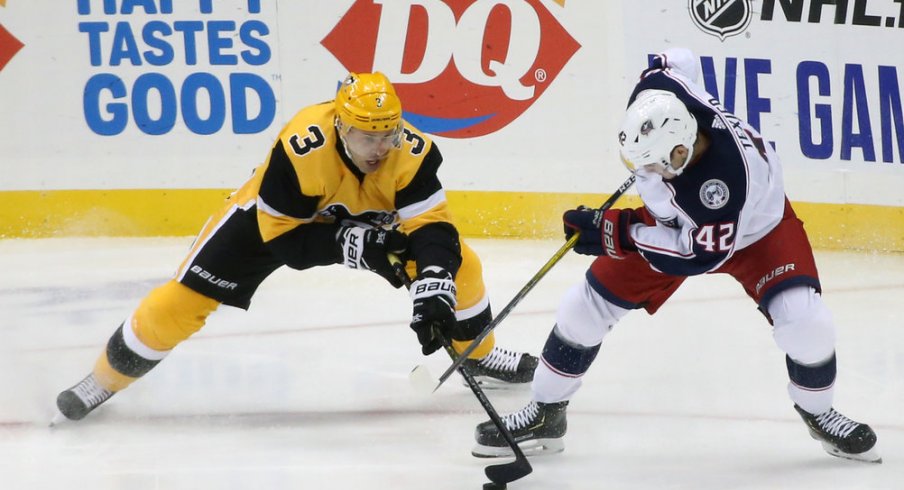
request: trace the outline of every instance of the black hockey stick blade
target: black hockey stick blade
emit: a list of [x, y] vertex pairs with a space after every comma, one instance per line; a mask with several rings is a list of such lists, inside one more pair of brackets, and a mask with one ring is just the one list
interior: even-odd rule
[[[449, 377], [461, 366], [464, 361], [515, 307], [535, 286], [555, 264], [559, 262], [576, 243], [580, 233], [574, 233], [523, 287], [471, 343], [466, 349], [457, 356], [449, 367], [442, 373], [436, 386], [433, 391], [437, 391]], [[610, 208], [635, 182], [636, 176], [632, 173], [621, 185], [604, 203], [599, 209], [604, 211]]]
[[503, 484], [507, 484], [523, 477], [531, 473], [533, 469], [528, 460], [525, 458], [523, 459], [516, 459], [512, 462], [487, 466], [485, 469], [485, 474], [492, 483]]
[[[506, 484], [526, 476], [532, 472], [532, 467], [521, 449], [480, 386], [464, 366], [459, 366], [459, 372], [462, 376], [484, 410], [507, 443], [515, 456], [514, 462], [492, 465], [485, 468], [485, 474], [493, 483]], [[444, 338], [444, 347], [450, 357], [455, 358], [455, 353], [448, 340]]]

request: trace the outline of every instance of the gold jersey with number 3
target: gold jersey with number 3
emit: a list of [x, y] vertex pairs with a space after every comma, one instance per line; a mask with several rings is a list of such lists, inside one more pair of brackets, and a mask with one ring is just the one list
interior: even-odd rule
[[[246, 208], [256, 204], [258, 225], [262, 239], [266, 243], [298, 227], [311, 223], [342, 223], [363, 226], [398, 226], [400, 231], [409, 234], [430, 223], [441, 222], [453, 223], [444, 190], [436, 174], [443, 157], [430, 138], [405, 121], [400, 148], [390, 152], [387, 158], [375, 172], [365, 175], [357, 169], [345, 155], [334, 126], [335, 112], [333, 102], [326, 102], [300, 110], [283, 129], [273, 147], [267, 161], [255, 169], [252, 179], [230, 197], [230, 206]], [[458, 321], [466, 321], [488, 316], [489, 308], [479, 257], [460, 239], [462, 262], [456, 276]], [[492, 335], [472, 356], [479, 357], [493, 348]], [[414, 261], [407, 263], [408, 275], [416, 275]]]
[[343, 149], [333, 126], [335, 114], [332, 103], [328, 102], [303, 109], [284, 127], [267, 161], [256, 169], [253, 178], [236, 193], [234, 203], [242, 207], [254, 199], [257, 203], [258, 219], [262, 238], [266, 242], [298, 226], [313, 222], [347, 222], [367, 226], [384, 226], [398, 223], [402, 232], [409, 233], [430, 222], [451, 222], [443, 190], [436, 175], [442, 157], [429, 138], [406, 122], [400, 149], [392, 151], [378, 170], [365, 176], [342, 156]]

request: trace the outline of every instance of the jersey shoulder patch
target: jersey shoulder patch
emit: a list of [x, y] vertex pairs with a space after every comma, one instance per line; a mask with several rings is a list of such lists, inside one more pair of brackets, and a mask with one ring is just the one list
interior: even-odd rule
[[711, 210], [716, 210], [722, 208], [728, 203], [730, 196], [730, 191], [728, 186], [723, 180], [717, 179], [709, 179], [702, 184], [700, 188], [699, 195], [700, 200], [703, 206]]

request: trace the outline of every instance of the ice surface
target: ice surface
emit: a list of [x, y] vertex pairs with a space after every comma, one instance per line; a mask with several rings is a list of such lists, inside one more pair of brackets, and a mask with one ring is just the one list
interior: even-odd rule
[[[389, 288], [380, 277], [335, 266], [302, 272], [281, 269], [263, 284], [248, 312], [225, 307], [213, 315], [204, 330], [180, 346], [151, 373], [80, 422], [47, 428], [56, 394], [84, 377], [109, 336], [147, 291], [168, 278], [184, 256], [192, 239], [65, 239], [0, 241], [0, 488], [7, 489], [399, 489], [480, 489], [487, 461], [470, 457], [474, 426], [487, 418], [470, 392], [455, 378], [430, 397], [411, 388], [407, 373], [421, 363], [436, 376], [449, 364], [439, 353], [424, 359], [407, 324], [410, 307], [406, 292]], [[817, 252], [826, 301], [833, 311], [839, 329], [836, 409], [877, 429], [884, 465], [857, 463], [830, 457], [810, 438], [787, 398], [784, 356], [773, 344], [769, 325], [730, 277], [710, 276], [690, 279], [654, 318], [640, 311], [627, 316], [611, 333], [571, 405], [565, 453], [533, 459], [534, 473], [508, 487], [512, 489], [904, 489], [904, 315], [898, 302], [904, 295], [904, 255]], [[496, 336], [502, 346], [539, 352], [553, 323], [556, 304], [568, 286], [581, 279], [590, 259], [569, 253], [499, 327]], [[498, 311], [561, 245], [561, 241], [468, 240], [482, 258], [492, 302]], [[530, 395], [527, 391], [489, 393], [500, 413], [520, 408]]]

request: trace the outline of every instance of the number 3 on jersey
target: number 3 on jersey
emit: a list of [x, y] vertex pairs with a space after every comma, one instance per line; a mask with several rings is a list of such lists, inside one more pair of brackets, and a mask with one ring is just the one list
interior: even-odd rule
[[[724, 223], [717, 225], [711, 224], [705, 225], [698, 229], [694, 236], [695, 242], [702, 247], [708, 252], [713, 253], [713, 252], [726, 253], [732, 248], [735, 231], [735, 223]], [[718, 226], [718, 231], [715, 230]]]
[[412, 145], [410, 152], [413, 155], [419, 155], [423, 151], [425, 144], [425, 140], [418, 135], [405, 128], [403, 131], [405, 140]]
[[315, 149], [319, 148], [324, 145], [326, 139], [320, 127], [316, 125], [310, 125], [308, 128], [309, 134], [299, 142], [300, 138], [298, 134], [295, 134], [290, 137], [289, 142], [295, 154], [299, 156], [302, 156]]

